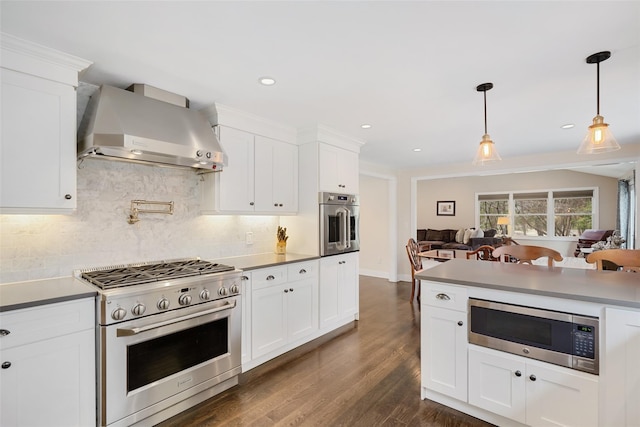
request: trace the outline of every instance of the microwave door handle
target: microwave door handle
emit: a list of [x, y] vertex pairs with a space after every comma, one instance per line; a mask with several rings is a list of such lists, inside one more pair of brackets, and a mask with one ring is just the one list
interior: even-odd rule
[[350, 248], [351, 246], [351, 216], [351, 212], [350, 210], [345, 208], [346, 213], [345, 214], [345, 227], [346, 233], [344, 243], [345, 241], [345, 248]]

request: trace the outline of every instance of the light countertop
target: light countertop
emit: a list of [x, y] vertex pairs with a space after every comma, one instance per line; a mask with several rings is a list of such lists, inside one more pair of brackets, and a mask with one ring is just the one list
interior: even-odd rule
[[[40, 305], [49, 304], [83, 298], [93, 297], [97, 295], [96, 288], [72, 276], [66, 277], [0, 284], [0, 312], [32, 307]], [[218, 259], [211, 261], [234, 266], [242, 270], [250, 270], [316, 259], [320, 258], [317, 256], [289, 253], [281, 255], [273, 253], [260, 254]]]
[[10, 283], [0, 285], [0, 312], [32, 307], [41, 305], [50, 304], [84, 298], [91, 298], [97, 295], [95, 288], [73, 277], [67, 277]]
[[239, 269], [247, 271], [262, 268], [271, 267], [279, 265], [312, 260], [321, 258], [318, 256], [290, 253], [283, 254], [267, 253], [258, 254], [218, 259], [212, 261], [224, 264], [231, 265]]
[[552, 267], [459, 259], [453, 259], [417, 274], [415, 278], [454, 284], [561, 298], [585, 301], [640, 309], [640, 274], [634, 273], [571, 268]]

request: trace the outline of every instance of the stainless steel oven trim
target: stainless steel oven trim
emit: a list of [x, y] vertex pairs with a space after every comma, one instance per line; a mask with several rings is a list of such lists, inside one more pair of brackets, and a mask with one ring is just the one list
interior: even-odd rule
[[218, 312], [235, 308], [236, 306], [236, 301], [234, 300], [232, 304], [227, 301], [224, 302], [223, 306], [204, 311], [200, 311], [192, 314], [163, 322], [159, 322], [141, 327], [127, 328], [117, 328], [117, 337], [131, 336], [151, 330], [192, 319]]
[[[469, 343], [502, 351], [566, 367], [593, 374], [599, 375], [599, 319], [595, 318], [554, 311], [495, 302], [470, 298], [468, 314], [468, 339]], [[594, 337], [594, 359], [586, 358], [525, 345], [475, 333], [471, 329], [471, 306], [475, 306], [556, 320], [593, 326], [595, 330]]]
[[[333, 202], [326, 202], [325, 198], [328, 193], [319, 193], [319, 210], [320, 256], [326, 256], [359, 251], [359, 206], [356, 204]], [[329, 216], [338, 215], [343, 219], [343, 227], [341, 227], [340, 241], [335, 243], [330, 243], [328, 239], [329, 225]], [[350, 218], [355, 216], [355, 240], [350, 239], [352, 230]], [[343, 194], [334, 194], [337, 195], [348, 196], [349, 199], [357, 197], [353, 195]]]
[[[151, 406], [158, 408], [164, 402], [186, 399], [199, 393], [205, 384], [209, 387], [239, 373], [241, 369], [241, 307], [237, 297], [230, 297], [224, 300], [213, 301], [208, 304], [217, 306], [205, 313], [201, 304], [179, 310], [186, 315], [176, 318], [177, 312], [168, 312], [148, 318], [133, 319], [119, 324], [100, 326], [99, 336], [100, 348], [98, 355], [100, 359], [99, 385], [98, 390], [100, 405], [99, 421], [101, 426], [111, 425], [126, 417], [138, 419]], [[220, 319], [229, 317], [229, 352], [218, 357], [162, 379], [141, 388], [127, 392], [126, 379], [126, 346], [142, 342]], [[118, 330], [132, 329], [147, 329], [132, 335], [118, 336]]]

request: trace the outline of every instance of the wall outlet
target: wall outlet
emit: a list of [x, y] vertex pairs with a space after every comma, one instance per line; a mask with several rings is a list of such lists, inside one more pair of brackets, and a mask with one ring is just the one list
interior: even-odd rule
[[253, 232], [246, 232], [245, 236], [245, 240], [247, 245], [252, 245], [253, 243]]

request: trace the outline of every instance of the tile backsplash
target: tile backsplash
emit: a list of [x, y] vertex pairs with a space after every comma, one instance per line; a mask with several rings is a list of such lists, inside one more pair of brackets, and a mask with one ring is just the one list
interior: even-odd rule
[[[190, 170], [152, 166], [122, 162], [88, 159], [81, 164], [77, 172], [77, 211], [71, 215], [0, 215], [0, 283], [68, 276], [76, 269], [168, 259], [192, 257], [213, 260], [234, 256], [271, 252], [274, 248], [279, 217], [267, 216], [199, 215], [200, 176]], [[174, 215], [140, 213], [138, 224], [127, 223], [131, 201], [136, 199], [152, 201], [174, 201]], [[247, 245], [245, 241], [246, 232], [253, 232], [253, 245]]]

